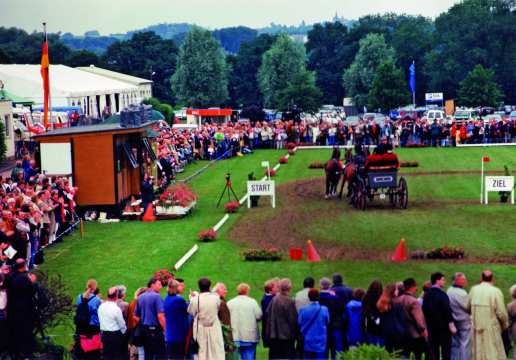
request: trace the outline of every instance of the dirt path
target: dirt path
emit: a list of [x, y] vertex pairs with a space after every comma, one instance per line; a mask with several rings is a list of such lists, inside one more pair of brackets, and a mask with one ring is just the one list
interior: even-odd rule
[[[268, 207], [262, 207], [255, 209], [239, 219], [229, 232], [229, 236], [233, 241], [255, 248], [278, 248], [286, 253], [292, 247], [305, 248], [307, 238], [303, 228], [317, 222], [335, 218], [335, 213], [342, 213], [358, 211], [343, 203], [345, 199], [341, 200], [335, 199], [328, 201], [323, 199], [324, 189], [324, 178], [319, 179], [301, 180], [279, 185], [276, 192], [281, 202], [280, 207], [274, 210]], [[388, 261], [391, 253], [384, 250], [376, 250], [368, 248], [357, 248], [334, 241], [317, 242], [318, 250], [322, 258], [329, 260], [367, 260]], [[445, 206], [476, 204], [477, 200], [461, 200], [439, 201], [427, 200], [423, 201], [411, 201], [410, 208], [435, 209]], [[489, 263], [516, 264], [516, 256], [504, 258], [483, 258], [469, 257], [465, 260], [446, 260], [446, 262], [467, 263]], [[373, 201], [368, 208], [385, 208], [385, 204]], [[312, 204], [309, 209], [302, 206], [308, 201]]]
[[[476, 170], [455, 170], [451, 171], [439, 171], [417, 172], [404, 172], [402, 171], [398, 174], [405, 176], [438, 176], [461, 175], [480, 175], [480, 171]], [[485, 175], [503, 175], [505, 171], [484, 171]], [[512, 174], [516, 174], [516, 171], [512, 171]]]

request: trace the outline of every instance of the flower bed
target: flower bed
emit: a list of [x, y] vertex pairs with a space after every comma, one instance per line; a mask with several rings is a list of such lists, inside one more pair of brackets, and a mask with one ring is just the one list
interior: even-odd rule
[[242, 255], [246, 261], [278, 261], [282, 260], [283, 255], [278, 249], [274, 248], [268, 249], [249, 249], [242, 252]]
[[209, 229], [201, 230], [198, 235], [199, 240], [205, 242], [210, 242], [216, 240], [217, 232], [212, 228]]
[[311, 169], [324, 169], [325, 167], [325, 165], [323, 163], [319, 162], [313, 162], [309, 164], [308, 168]]
[[283, 156], [279, 158], [279, 163], [282, 164], [287, 164], [288, 162], [288, 158], [285, 156]]
[[434, 248], [428, 251], [418, 250], [411, 253], [411, 258], [414, 259], [463, 259], [465, 256], [465, 252], [463, 247], [449, 247], [445, 246], [445, 247]]
[[264, 173], [266, 176], [273, 177], [276, 175], [276, 170], [272, 169], [265, 169]]
[[400, 163], [400, 167], [418, 167], [419, 165], [417, 161], [401, 161]]
[[160, 196], [156, 208], [156, 213], [158, 217], [171, 218], [181, 217], [186, 215], [196, 206], [197, 196], [186, 184], [174, 184], [165, 190]]
[[237, 201], [233, 201], [226, 203], [224, 206], [226, 213], [233, 213], [237, 212], [238, 208], [240, 207], [240, 203]]
[[168, 286], [168, 282], [172, 279], [175, 277], [174, 276], [169, 270], [165, 269], [163, 269], [156, 271], [154, 274], [154, 278], [160, 280], [160, 281], [162, 284], [162, 286]]

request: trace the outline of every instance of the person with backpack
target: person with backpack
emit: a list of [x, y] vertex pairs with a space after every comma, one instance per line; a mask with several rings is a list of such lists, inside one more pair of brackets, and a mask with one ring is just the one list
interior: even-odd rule
[[310, 289], [308, 293], [310, 304], [301, 308], [298, 315], [298, 322], [303, 340], [304, 359], [326, 359], [327, 357], [326, 352], [328, 339], [327, 334], [330, 318], [328, 308], [319, 303], [319, 291], [316, 289]]
[[100, 333], [100, 324], [98, 314], [98, 310], [101, 304], [101, 300], [97, 295], [98, 292], [97, 281], [93, 279], [89, 279], [86, 284], [86, 288], [84, 292], [78, 295], [76, 303], [77, 307], [75, 318], [74, 320], [76, 328], [76, 336], [78, 343], [75, 347], [80, 347], [78, 353], [88, 353], [93, 357], [98, 354], [99, 354], [101, 346]]

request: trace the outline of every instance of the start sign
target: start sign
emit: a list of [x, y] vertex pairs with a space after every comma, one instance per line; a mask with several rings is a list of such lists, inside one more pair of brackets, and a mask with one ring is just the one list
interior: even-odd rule
[[251, 208], [250, 196], [271, 196], [272, 200], [272, 207], [275, 208], [275, 182], [270, 180], [264, 181], [247, 181], [247, 193], [248, 197], [247, 198], [248, 208]]
[[511, 193], [511, 204], [514, 204], [514, 176], [485, 176], [485, 194], [484, 198], [485, 200], [485, 204], [488, 204], [488, 192], [498, 192], [503, 191]]

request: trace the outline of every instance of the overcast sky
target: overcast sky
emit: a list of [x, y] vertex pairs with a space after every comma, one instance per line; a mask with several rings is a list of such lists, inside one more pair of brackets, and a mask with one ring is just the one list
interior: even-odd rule
[[303, 20], [308, 24], [331, 19], [337, 13], [347, 19], [354, 19], [367, 14], [391, 12], [413, 14], [419, 14], [430, 17], [434, 17], [445, 11], [459, 0], [272, 0], [0, 0], [0, 26], [13, 26], [20, 27], [30, 32], [34, 30], [40, 31], [42, 21], [48, 22], [48, 32], [71, 32], [75, 34], [82, 34], [86, 31], [95, 29], [104, 34], [124, 32], [159, 23], [171, 23], [184, 22], [193, 23], [212, 29], [231, 26], [243, 25], [255, 28], [266, 26], [272, 22], [287, 25], [298, 24]]

